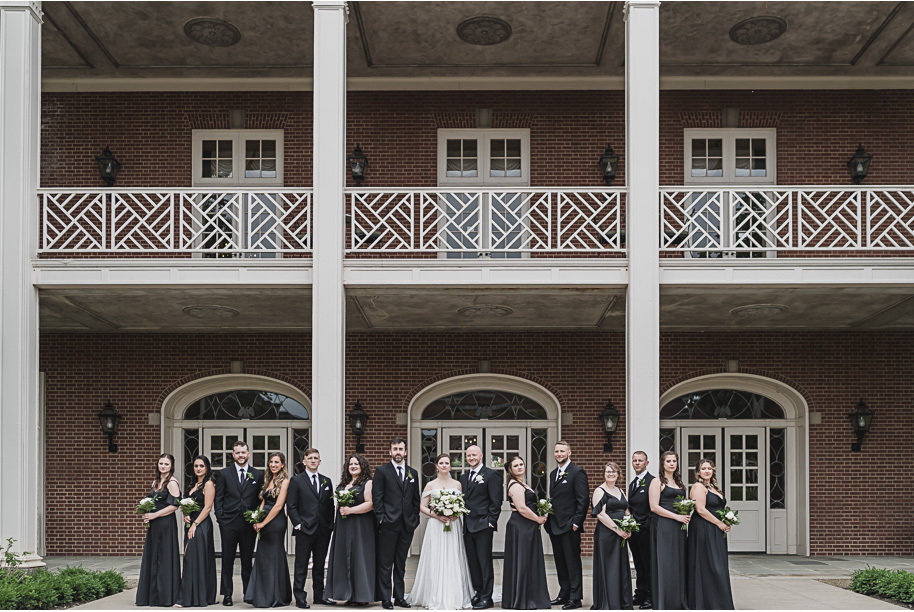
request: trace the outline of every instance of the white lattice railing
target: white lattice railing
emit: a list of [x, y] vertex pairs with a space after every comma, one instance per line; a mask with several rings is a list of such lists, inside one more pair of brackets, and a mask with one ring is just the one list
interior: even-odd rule
[[626, 189], [553, 189], [518, 188], [514, 189], [348, 189], [350, 225], [348, 252], [442, 252], [465, 253], [588, 252], [624, 250], [621, 214]]
[[758, 186], [754, 187], [697, 188], [693, 187], [661, 188], [660, 250], [696, 252], [727, 251], [737, 252], [780, 251], [843, 251], [866, 250], [883, 251], [914, 250], [914, 187], [795, 187]]
[[104, 252], [145, 253], [192, 252], [224, 254], [303, 252], [311, 250], [311, 191], [298, 189], [227, 190], [126, 189], [122, 190], [40, 189], [39, 193], [41, 212], [40, 251], [61, 253]]

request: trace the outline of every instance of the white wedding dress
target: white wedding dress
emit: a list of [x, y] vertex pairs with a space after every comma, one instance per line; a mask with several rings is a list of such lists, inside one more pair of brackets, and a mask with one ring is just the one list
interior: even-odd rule
[[[473, 593], [463, 538], [463, 519], [452, 522], [450, 532], [443, 531], [444, 524], [432, 517], [427, 523], [417, 570], [412, 590], [407, 596], [407, 601], [411, 604], [437, 610], [453, 610], [471, 607]], [[423, 493], [423, 497], [430, 495], [432, 491]], [[450, 488], [444, 491], [459, 492]]]

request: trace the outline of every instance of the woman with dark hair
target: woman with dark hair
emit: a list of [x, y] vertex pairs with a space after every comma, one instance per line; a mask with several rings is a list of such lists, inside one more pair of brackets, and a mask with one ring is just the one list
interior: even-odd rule
[[175, 464], [174, 456], [163, 453], [156, 462], [156, 477], [147, 496], [155, 501], [155, 511], [141, 515], [144, 523], [147, 526], [135, 603], [139, 606], [171, 606], [178, 600], [180, 588], [180, 564], [179, 560], [177, 520], [174, 514], [178, 507], [177, 498], [181, 495], [178, 481], [174, 478]]
[[694, 519], [689, 523], [688, 570], [688, 603], [691, 610], [707, 609], [724, 610], [734, 610], [729, 573], [726, 535], [732, 529], [720, 520], [716, 513], [727, 507], [727, 502], [717, 482], [714, 463], [708, 459], [704, 458], [699, 460], [695, 468], [695, 481], [690, 490], [690, 497], [696, 502]]
[[628, 552], [623, 546], [631, 534], [622, 530], [615, 520], [621, 520], [630, 513], [627, 500], [622, 489], [619, 485], [624, 476], [619, 464], [612, 462], [607, 462], [604, 469], [604, 483], [595, 489], [592, 496], [593, 517], [597, 519], [594, 535], [593, 574], [593, 603], [591, 610], [608, 610], [633, 609], [632, 592], [632, 583]]
[[525, 463], [521, 457], [513, 456], [506, 467], [508, 497], [512, 513], [506, 527], [505, 538], [504, 567], [502, 590], [502, 609], [547, 609], [551, 607], [546, 578], [541, 526], [546, 522], [546, 517], [537, 515], [537, 495], [525, 482]]
[[649, 492], [651, 510], [654, 514], [651, 533], [652, 541], [651, 572], [653, 605], [653, 609], [687, 609], [687, 533], [682, 527], [689, 523], [689, 516], [676, 513], [673, 503], [679, 498], [685, 499], [686, 491], [681, 479], [678, 455], [672, 451], [666, 451], [660, 456], [661, 468], [659, 476], [651, 481]]
[[264, 476], [264, 483], [259, 495], [262, 501], [259, 508], [267, 513], [263, 521], [254, 524], [254, 529], [258, 534], [256, 556], [247, 590], [244, 594], [244, 601], [259, 608], [288, 606], [292, 600], [292, 590], [287, 555], [285, 548], [285, 538], [288, 522], [284, 508], [290, 482], [284, 454], [280, 452], [274, 452], [269, 455], [268, 468]]
[[210, 461], [206, 456], [200, 455], [194, 459], [193, 468], [196, 477], [195, 482], [189, 483], [184, 497], [193, 499], [200, 509], [189, 516], [184, 516], [185, 529], [184, 548], [184, 562], [179, 601], [175, 605], [179, 607], [200, 607], [215, 604], [216, 594], [216, 569], [213, 532], [213, 522], [210, 516], [215, 498], [215, 488]]
[[377, 600], [376, 591], [376, 521], [373, 509], [371, 469], [366, 459], [361, 454], [352, 454], [345, 460], [337, 491], [354, 492], [355, 497], [349, 506], [337, 506], [335, 527], [330, 549], [325, 597], [352, 605], [362, 606]]

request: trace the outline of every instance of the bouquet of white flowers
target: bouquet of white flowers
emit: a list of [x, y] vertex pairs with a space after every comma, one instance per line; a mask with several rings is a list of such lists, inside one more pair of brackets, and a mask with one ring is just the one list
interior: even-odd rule
[[[192, 498], [187, 498], [179, 499], [179, 505], [180, 509], [184, 515], [188, 517], [195, 512], [199, 511], [201, 509], [198, 503]], [[185, 523], [185, 529], [189, 529], [191, 523]]]
[[[623, 519], [613, 519], [615, 523], [619, 526], [620, 530], [627, 533], [640, 532], [640, 523], [638, 523], [632, 515], [625, 515]], [[621, 543], [620, 547], [624, 548], [626, 544], [626, 540], [624, 538]]]
[[[156, 496], [151, 497], [146, 497], [141, 500], [137, 505], [135, 509], [135, 514], [144, 514], [154, 512], [155, 508]], [[149, 529], [149, 522], [145, 523], [145, 528]]]
[[[265, 510], [258, 508], [259, 509], [250, 510], [243, 512], [244, 520], [252, 524], [256, 524], [261, 522], [267, 517], [267, 513]], [[258, 541], [260, 538], [260, 534], [258, 531], [257, 537]]]
[[[738, 516], [738, 510], [731, 510], [729, 506], [728, 506], [723, 509], [716, 511], [716, 513], [720, 519], [725, 525], [729, 526], [740, 525], [740, 520]], [[724, 538], [727, 538], [727, 533], [725, 531]]]
[[[353, 487], [348, 490], [341, 488], [334, 491], [333, 497], [336, 502], [338, 507], [352, 507], [354, 504], [359, 491], [359, 487]], [[348, 516], [340, 514], [341, 518], [345, 519]]]
[[[536, 503], [536, 511], [539, 516], [545, 516], [554, 513], [551, 498], [540, 498]], [[538, 529], [542, 530], [542, 525], [539, 525]]]
[[[432, 491], [429, 502], [429, 510], [438, 516], [447, 517], [460, 517], [471, 512], [466, 508], [464, 494], [442, 490]], [[450, 522], [444, 524], [443, 531], [448, 532], [452, 531]]]
[[[678, 496], [674, 502], [673, 506], [677, 514], [688, 516], [693, 512], [696, 503], [694, 500], [688, 499], [682, 496]], [[687, 530], [687, 525], [683, 523], [681, 530]]]

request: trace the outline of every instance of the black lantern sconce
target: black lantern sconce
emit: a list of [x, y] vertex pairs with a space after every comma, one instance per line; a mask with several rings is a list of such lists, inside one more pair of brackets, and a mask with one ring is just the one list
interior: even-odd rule
[[607, 436], [607, 440], [603, 448], [604, 452], [612, 452], [612, 446], [611, 439], [617, 428], [620, 415], [618, 411], [611, 400], [608, 400], [600, 417], [601, 422], [603, 429]]
[[850, 420], [852, 428], [857, 438], [857, 442], [851, 445], [852, 452], [860, 452], [862, 448], [862, 441], [864, 437], [869, 431], [874, 413], [861, 398], [854, 410], [847, 415]]
[[347, 160], [351, 173], [352, 178], [355, 182], [358, 187], [364, 179], [367, 165], [367, 158], [362, 151], [359, 145], [357, 144], [351, 155], [347, 156]]
[[369, 417], [362, 407], [358, 400], [348, 416], [352, 432], [357, 437], [356, 450], [357, 453], [365, 453], [365, 447], [361, 442], [361, 438], [365, 433], [367, 423]]
[[606, 149], [602, 156], [600, 157], [599, 162], [603, 177], [606, 182], [607, 186], [610, 186], [615, 177], [618, 164], [620, 157], [614, 153], [611, 145], [607, 145]]
[[115, 435], [118, 431], [121, 416], [112, 405], [109, 400], [97, 415], [102, 429], [103, 434], [108, 435], [108, 449], [109, 453], [118, 453], [118, 446], [112, 442]]
[[108, 146], [105, 149], [100, 155], [95, 158], [98, 165], [101, 178], [105, 181], [108, 187], [112, 187], [116, 179], [121, 166], [120, 162], [113, 155]]
[[859, 145], [856, 151], [846, 164], [850, 172], [853, 183], [859, 185], [865, 179], [868, 173], [869, 166], [873, 156], [870, 154], [866, 153], [862, 145]]

